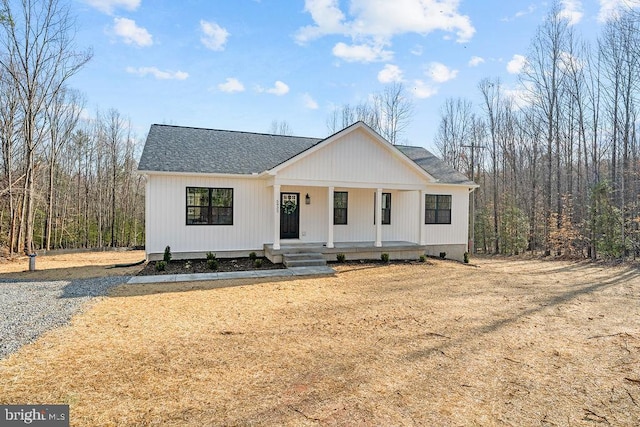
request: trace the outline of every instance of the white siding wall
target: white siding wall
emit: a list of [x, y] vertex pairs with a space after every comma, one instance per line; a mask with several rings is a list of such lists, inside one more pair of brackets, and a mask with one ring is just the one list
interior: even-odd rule
[[[273, 219], [272, 188], [266, 186], [262, 179], [211, 178], [194, 176], [152, 175], [147, 181], [146, 214], [146, 249], [148, 253], [162, 253], [167, 245], [171, 246], [172, 252], [192, 252], [250, 250], [261, 250], [264, 243], [273, 243]], [[468, 210], [469, 194], [466, 188], [432, 186], [426, 190], [427, 194], [452, 194], [452, 224], [425, 225], [420, 223], [420, 210], [424, 208], [424, 201], [417, 191], [383, 190], [392, 194], [391, 224], [382, 226], [382, 241], [405, 241], [419, 243], [419, 228], [423, 227], [426, 245], [466, 244], [468, 237]], [[186, 225], [186, 190], [188, 186], [234, 188], [234, 226]], [[375, 189], [336, 188], [335, 191], [345, 191], [349, 192], [348, 207], [348, 225], [334, 225], [334, 241], [339, 242], [375, 241], [374, 208], [373, 201]], [[326, 187], [306, 187], [282, 186], [281, 192], [300, 192], [300, 240], [307, 242], [325, 242], [327, 238], [328, 222], [327, 202], [328, 192]], [[311, 205], [306, 205], [304, 201], [307, 192], [311, 198]]]
[[[273, 231], [273, 216], [271, 200], [272, 188], [265, 186], [265, 181], [256, 179], [212, 178], [194, 176], [150, 175], [148, 180], [146, 208], [146, 253], [162, 253], [168, 244], [173, 252], [186, 252], [240, 250], [262, 250], [263, 244], [272, 241]], [[186, 225], [186, 186], [216, 188], [221, 187], [234, 189], [234, 222], [233, 226], [219, 225]]]
[[[452, 195], [452, 224], [433, 224], [423, 225], [426, 238], [427, 245], [467, 244], [468, 234], [469, 192], [467, 188], [452, 187], [430, 187], [426, 192], [427, 194]], [[421, 208], [424, 209], [425, 200], [421, 200]]]
[[419, 238], [420, 214], [417, 205], [420, 195], [419, 191], [390, 191], [392, 203], [391, 209], [391, 225], [382, 225], [382, 241], [403, 241], [419, 243]]

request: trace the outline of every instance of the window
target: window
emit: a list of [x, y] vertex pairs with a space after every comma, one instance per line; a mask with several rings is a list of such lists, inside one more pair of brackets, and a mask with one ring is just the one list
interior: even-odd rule
[[339, 225], [347, 225], [348, 198], [348, 192], [334, 192], [334, 224]]
[[[382, 193], [382, 224], [387, 225], [391, 224], [391, 193]], [[377, 191], [374, 195], [374, 225], [375, 223], [375, 213], [376, 205]]]
[[186, 196], [186, 205], [187, 209], [186, 220], [186, 225], [233, 225], [233, 188], [215, 188], [187, 187]]
[[427, 194], [425, 200], [425, 224], [451, 224], [451, 215], [452, 195], [431, 195]]

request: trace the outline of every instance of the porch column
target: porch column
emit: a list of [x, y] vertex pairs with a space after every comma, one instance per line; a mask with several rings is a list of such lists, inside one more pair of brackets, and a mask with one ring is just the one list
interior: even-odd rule
[[426, 194], [424, 190], [420, 190], [418, 193], [419, 199], [418, 203], [419, 215], [418, 214], [419, 220], [419, 241], [418, 241], [420, 245], [426, 245], [425, 226], [424, 228], [425, 220], [425, 194]]
[[274, 184], [273, 187], [274, 214], [274, 225], [273, 248], [275, 250], [280, 250], [280, 192], [281, 186]]
[[377, 187], [376, 194], [375, 219], [376, 227], [376, 238], [374, 246], [377, 247], [381, 247], [382, 245], [382, 189]]
[[328, 228], [326, 248], [334, 248], [334, 223], [333, 225], [334, 219], [334, 187], [328, 187], [328, 204], [327, 202], [328, 210]]

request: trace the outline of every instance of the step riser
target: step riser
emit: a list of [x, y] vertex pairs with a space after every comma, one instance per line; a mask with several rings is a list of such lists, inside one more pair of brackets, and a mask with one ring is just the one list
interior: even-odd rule
[[282, 255], [287, 258], [285, 259], [298, 260], [316, 260], [323, 259], [323, 257], [321, 254], [307, 253], [300, 253], [298, 254], [290, 254]]
[[283, 262], [286, 267], [309, 267], [322, 266], [326, 266], [326, 261], [322, 260], [323, 261], [317, 260], [286, 260]]
[[326, 261], [321, 253], [315, 253], [307, 251], [305, 252], [301, 252], [289, 253], [283, 254], [283, 264], [287, 267], [307, 267], [322, 266], [326, 266]]
[[286, 248], [281, 248], [280, 251], [282, 252], [286, 251], [287, 252], [282, 254], [284, 255], [285, 254], [289, 255], [289, 254], [312, 253], [317, 254], [321, 254], [325, 248], [321, 247], [294, 247], [290, 248], [288, 247]]

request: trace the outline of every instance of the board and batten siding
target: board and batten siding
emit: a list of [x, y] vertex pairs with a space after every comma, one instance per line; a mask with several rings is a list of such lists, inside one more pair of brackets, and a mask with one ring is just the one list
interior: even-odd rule
[[[374, 200], [375, 189], [336, 188], [336, 191], [348, 191], [348, 214], [347, 225], [334, 225], [334, 241], [339, 242], [358, 242], [375, 241], [376, 235], [376, 226], [374, 222], [375, 207]], [[383, 190], [391, 194], [391, 224], [382, 224], [382, 241], [405, 241], [418, 243], [418, 228], [419, 220], [416, 205], [417, 191], [403, 191]]]
[[329, 144], [285, 167], [278, 172], [278, 179], [284, 183], [288, 180], [313, 183], [312, 185], [328, 185], [332, 183], [347, 183], [355, 188], [369, 185], [373, 188], [384, 183], [388, 188], [424, 185], [428, 178], [424, 175], [411, 167], [411, 161], [405, 158], [403, 154], [389, 149], [379, 143], [372, 141], [373, 137], [363, 130], [358, 130], [343, 136], [340, 140]]
[[[426, 189], [426, 194], [445, 195], [452, 195], [452, 213], [451, 224], [423, 224], [425, 237], [427, 245], [466, 245], [468, 238], [469, 191], [467, 187], [449, 186], [433, 186]], [[423, 198], [421, 207], [424, 211], [425, 208], [425, 202]]]
[[[265, 181], [260, 179], [207, 177], [194, 175], [188, 176], [157, 174], [151, 174], [147, 182], [146, 219], [146, 250], [148, 254], [162, 253], [167, 245], [171, 247], [173, 253], [262, 250], [264, 243], [272, 240], [272, 233], [273, 216], [271, 200], [272, 189], [265, 186]], [[186, 187], [233, 188], [233, 225], [186, 225]]]

